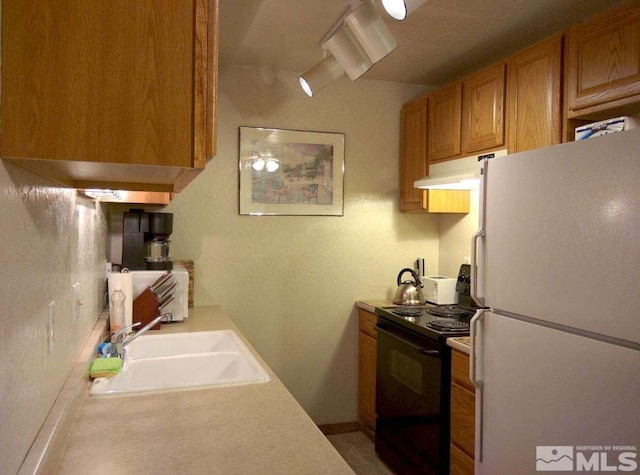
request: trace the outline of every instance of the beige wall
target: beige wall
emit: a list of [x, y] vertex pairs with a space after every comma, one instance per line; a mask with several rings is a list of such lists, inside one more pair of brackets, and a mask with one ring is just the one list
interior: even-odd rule
[[[2, 241], [0, 260], [3, 276], [0, 289], [0, 344], [2, 355], [0, 377], [0, 474], [15, 473], [19, 468], [54, 401], [80, 349], [101, 311], [104, 288], [104, 265], [106, 226], [102, 210], [92, 201], [78, 197], [75, 190], [55, 188], [46, 181], [5, 161], [0, 161], [0, 234]], [[47, 353], [47, 306], [50, 301], [55, 301], [55, 344], [52, 354]], [[80, 283], [81, 316], [73, 322], [71, 285]]]
[[[437, 216], [402, 214], [398, 211], [400, 109], [403, 103], [426, 92], [422, 87], [363, 80], [352, 83], [344, 77], [310, 99], [301, 92], [294, 73], [237, 67], [221, 70], [218, 118], [218, 154], [204, 172], [165, 209], [174, 213], [173, 256], [195, 260], [196, 275], [196, 304], [220, 304], [287, 386], [316, 423], [323, 424], [357, 420], [357, 319], [353, 304], [357, 299], [391, 297], [399, 269], [412, 265], [417, 256], [426, 258], [428, 272], [438, 273], [438, 220]], [[345, 133], [345, 201], [343, 217], [315, 217], [293, 216], [253, 217], [238, 215], [238, 153], [239, 125]]]
[[440, 222], [439, 247], [439, 271], [441, 275], [451, 277], [456, 277], [461, 264], [465, 262], [470, 258], [471, 246], [471, 239], [478, 227], [478, 211], [479, 197], [477, 189], [470, 192], [470, 212], [464, 215], [452, 214], [444, 214], [439, 217]]

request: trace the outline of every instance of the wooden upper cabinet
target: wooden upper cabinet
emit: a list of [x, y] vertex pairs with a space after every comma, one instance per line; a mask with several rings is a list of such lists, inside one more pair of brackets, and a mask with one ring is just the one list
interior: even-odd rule
[[428, 96], [428, 156], [429, 164], [454, 158], [460, 155], [461, 147], [461, 122], [462, 100], [462, 83], [458, 82], [450, 86], [437, 90]]
[[562, 36], [558, 34], [510, 57], [508, 61], [508, 77], [507, 82], [508, 98], [507, 102], [508, 132], [508, 147], [510, 154], [557, 144], [561, 142], [562, 124], [561, 120], [562, 60]]
[[468, 191], [460, 190], [422, 190], [414, 187], [415, 181], [428, 175], [429, 171], [427, 159], [427, 120], [428, 100], [426, 96], [404, 105], [402, 109], [401, 151], [400, 164], [400, 208], [402, 212], [457, 213], [468, 213], [470, 200]]
[[480, 71], [465, 78], [463, 82], [462, 124], [461, 137], [463, 154], [470, 154], [499, 147], [505, 145], [505, 129], [504, 125], [505, 103], [505, 63], [500, 63]]
[[1, 156], [65, 184], [76, 187], [106, 186], [155, 191], [179, 191], [205, 166], [207, 157], [215, 153], [215, 119], [217, 64], [217, 0], [176, 1], [172, 0], [98, 0], [86, 1], [64, 0], [4, 0], [2, 8], [2, 129]]
[[567, 117], [589, 117], [598, 118], [598, 112], [618, 109], [624, 113], [624, 107], [640, 101], [640, 2], [635, 0], [625, 4], [621, 7], [601, 14], [586, 22], [573, 27], [568, 31], [566, 47], [566, 83]]
[[413, 183], [428, 174], [427, 155], [427, 98], [424, 97], [415, 101], [405, 104], [402, 109], [402, 117], [400, 175], [401, 180], [400, 207], [401, 211], [422, 211], [423, 190], [414, 188]]

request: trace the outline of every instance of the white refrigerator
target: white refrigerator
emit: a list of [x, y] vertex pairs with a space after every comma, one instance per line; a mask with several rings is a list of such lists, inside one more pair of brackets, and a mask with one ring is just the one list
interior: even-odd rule
[[471, 378], [476, 386], [476, 474], [495, 475], [582, 471], [640, 473], [640, 248], [640, 128], [611, 135], [485, 160], [480, 191], [480, 225], [472, 244], [472, 295], [478, 304], [488, 309], [478, 311], [471, 322]]

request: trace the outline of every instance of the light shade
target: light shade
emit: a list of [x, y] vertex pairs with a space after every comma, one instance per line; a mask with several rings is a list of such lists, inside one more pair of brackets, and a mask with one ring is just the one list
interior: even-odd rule
[[426, 2], [428, 0], [381, 0], [384, 8], [390, 16], [396, 20], [403, 20]]
[[398, 45], [382, 18], [378, 13], [373, 0], [366, 0], [347, 15], [344, 21], [351, 30], [357, 40], [365, 51], [372, 63], [376, 63], [396, 48]]
[[367, 54], [355, 37], [351, 30], [343, 24], [328, 38], [324, 44], [339, 63], [352, 81], [357, 79], [373, 66], [373, 62], [369, 58]]
[[306, 94], [311, 97], [334, 80], [340, 77], [344, 74], [344, 70], [333, 56], [329, 55], [319, 63], [304, 73], [299, 78], [299, 83]]

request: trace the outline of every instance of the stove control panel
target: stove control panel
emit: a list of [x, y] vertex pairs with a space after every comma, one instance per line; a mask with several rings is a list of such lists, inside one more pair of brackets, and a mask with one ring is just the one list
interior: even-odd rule
[[463, 264], [460, 268], [457, 280], [456, 289], [457, 292], [462, 295], [470, 295], [471, 275], [471, 266], [468, 264]]

